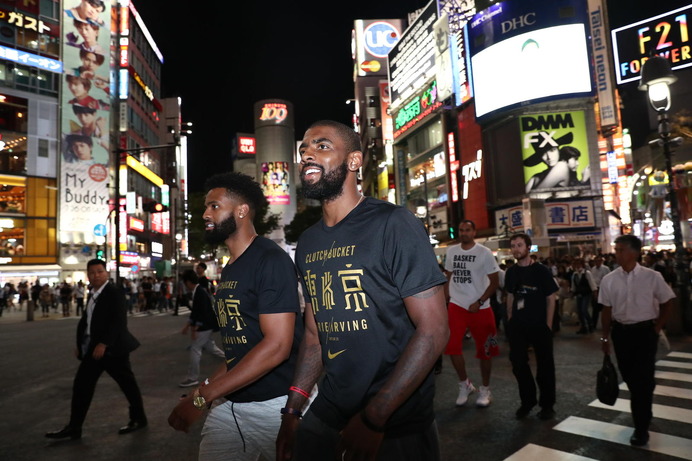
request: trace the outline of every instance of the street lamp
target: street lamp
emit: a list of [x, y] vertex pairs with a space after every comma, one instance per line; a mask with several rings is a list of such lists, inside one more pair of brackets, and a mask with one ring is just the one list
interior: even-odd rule
[[660, 139], [650, 142], [663, 148], [668, 179], [668, 193], [674, 234], [675, 248], [675, 264], [683, 324], [685, 330], [692, 331], [692, 317], [689, 311], [689, 288], [690, 282], [689, 271], [681, 228], [677, 196], [674, 190], [674, 173], [672, 168], [671, 151], [671, 146], [678, 146], [682, 142], [681, 138], [671, 138], [671, 129], [667, 113], [671, 105], [671, 96], [669, 86], [676, 81], [677, 77], [673, 75], [670, 63], [667, 59], [660, 56], [652, 56], [642, 66], [642, 75], [639, 89], [648, 92], [648, 98], [658, 117], [658, 131]]

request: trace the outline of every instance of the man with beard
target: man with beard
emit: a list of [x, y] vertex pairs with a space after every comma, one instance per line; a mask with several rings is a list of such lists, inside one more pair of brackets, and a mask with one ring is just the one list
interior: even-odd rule
[[275, 459], [275, 438], [279, 428], [279, 412], [285, 404], [303, 330], [298, 297], [296, 269], [289, 255], [271, 240], [257, 235], [253, 222], [255, 215], [268, 205], [260, 187], [248, 176], [238, 173], [224, 173], [207, 179], [204, 219], [206, 241], [211, 244], [226, 244], [232, 257], [223, 269], [215, 295], [214, 309], [217, 316], [226, 360], [222, 366], [189, 396], [182, 399], [174, 409], [168, 419], [170, 425], [177, 430], [188, 431], [191, 424], [200, 417], [215, 399], [222, 399], [207, 416], [203, 427], [199, 455], [200, 460], [238, 460]]
[[476, 350], [476, 358], [479, 359], [482, 383], [476, 403], [477, 407], [486, 407], [490, 405], [492, 398], [489, 386], [490, 382], [492, 357], [499, 355], [499, 349], [496, 337], [496, 324], [490, 300], [496, 293], [499, 282], [499, 267], [492, 253], [488, 248], [475, 243], [476, 227], [472, 220], [463, 220], [459, 226], [460, 244], [449, 246], [446, 253], [445, 270], [447, 277], [447, 291], [449, 300], [448, 315], [450, 330], [450, 339], [445, 351], [450, 358], [459, 378], [459, 393], [455, 403], [458, 407], [466, 404], [469, 394], [476, 390], [467, 375], [463, 350], [463, 339], [468, 328], [474, 339]]
[[[524, 419], [538, 402], [541, 408], [538, 417], [544, 420], [552, 419], [555, 415], [554, 408], [556, 392], [552, 329], [556, 293], [559, 288], [549, 268], [543, 264], [533, 261], [529, 254], [532, 242], [528, 234], [520, 233], [510, 237], [510, 248], [517, 263], [508, 269], [505, 276], [505, 288], [507, 292], [508, 335], [512, 370], [518, 383], [521, 405], [516, 412], [516, 419]], [[536, 376], [535, 381], [529, 365], [529, 350], [532, 346], [536, 360]], [[536, 399], [536, 382], [541, 396]]]
[[[298, 242], [296, 257], [306, 298], [305, 333], [297, 366], [277, 442], [278, 460], [323, 460], [335, 456], [339, 459], [439, 460], [439, 447], [433, 409], [434, 386], [432, 367], [443, 350], [449, 336], [443, 286], [445, 278], [440, 270], [421, 222], [406, 209], [389, 203], [362, 196], [357, 188], [357, 173], [363, 161], [360, 139], [352, 129], [338, 122], [322, 121], [313, 124], [305, 133], [300, 149], [302, 167], [301, 176], [304, 197], [321, 200], [323, 219], [303, 233]], [[302, 410], [314, 385], [322, 375], [319, 392], [302, 421]]]

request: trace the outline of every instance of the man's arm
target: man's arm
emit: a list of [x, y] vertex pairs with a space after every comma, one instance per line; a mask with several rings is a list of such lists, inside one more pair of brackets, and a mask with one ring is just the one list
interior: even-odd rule
[[425, 379], [446, 345], [449, 337], [448, 319], [445, 304], [443, 286], [436, 286], [418, 294], [404, 299], [406, 309], [416, 329], [414, 333], [399, 359], [392, 373], [383, 386], [370, 400], [361, 413], [353, 416], [342, 432], [338, 452], [345, 451], [352, 456], [362, 456], [366, 459], [374, 459], [383, 437], [383, 433], [374, 431], [366, 425], [384, 428], [388, 419], [402, 403], [406, 401]]
[[555, 309], [556, 299], [556, 293], [553, 293], [546, 297], [546, 306], [547, 316], [546, 320], [548, 328], [552, 330], [552, 327]]
[[610, 354], [610, 340], [609, 338], [611, 329], [612, 321], [612, 306], [602, 305], [601, 316], [602, 334], [601, 338], [602, 346], [602, 350], [604, 354]]
[[655, 329], [656, 333], [659, 333], [666, 323], [671, 313], [672, 303], [673, 297], [667, 301], [659, 305], [659, 316], [655, 322]]
[[[304, 335], [299, 350], [292, 386], [310, 393], [323, 371], [322, 351], [311, 303], [306, 303], [304, 313]], [[277, 461], [291, 460], [294, 435], [300, 420], [298, 415], [287, 414], [282, 416], [282, 423], [277, 437], [276, 449]], [[306, 397], [297, 392], [289, 392], [286, 408], [296, 410], [301, 412], [307, 401]]]
[[[231, 369], [222, 374], [215, 374], [209, 384], [199, 388], [199, 394], [208, 402], [233, 392], [254, 382], [269, 372], [289, 357], [293, 340], [294, 331], [295, 313], [260, 314], [260, 327], [264, 338], [254, 347]], [[187, 431], [191, 423], [204, 414], [192, 405], [192, 395], [182, 400], [174, 409], [168, 419], [170, 425], [177, 430]]]
[[512, 312], [513, 301], [514, 295], [511, 293], [507, 292], [506, 297], [506, 301], [507, 319], [508, 323], [511, 318], [512, 314]]

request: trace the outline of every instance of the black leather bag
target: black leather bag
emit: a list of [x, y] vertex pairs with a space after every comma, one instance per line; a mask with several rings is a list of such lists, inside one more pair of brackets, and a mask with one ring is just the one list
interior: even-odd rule
[[615, 367], [610, 359], [610, 355], [606, 354], [604, 356], [602, 368], [597, 373], [597, 380], [596, 391], [598, 400], [602, 403], [608, 405], [614, 405], [618, 397], [619, 392], [618, 381], [618, 376]]

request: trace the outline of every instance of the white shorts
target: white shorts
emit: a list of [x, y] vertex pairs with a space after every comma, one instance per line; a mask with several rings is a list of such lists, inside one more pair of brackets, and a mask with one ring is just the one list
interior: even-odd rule
[[275, 443], [281, 424], [281, 418], [280, 409], [284, 407], [288, 396], [281, 396], [270, 400], [260, 402], [236, 403], [227, 401], [212, 408], [206, 419], [201, 433], [202, 437], [199, 452], [199, 461], [226, 461], [231, 459], [235, 461], [274, 461], [276, 457]]

